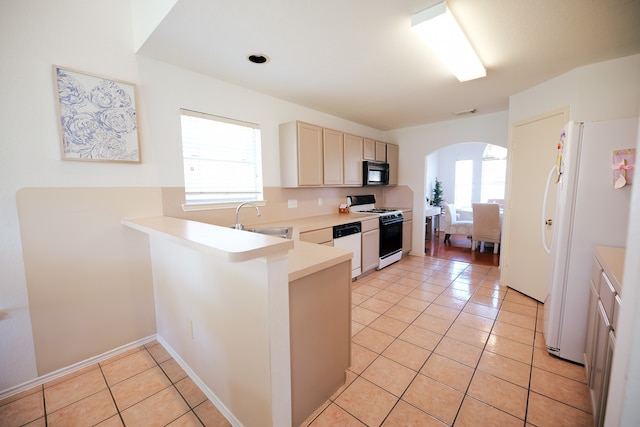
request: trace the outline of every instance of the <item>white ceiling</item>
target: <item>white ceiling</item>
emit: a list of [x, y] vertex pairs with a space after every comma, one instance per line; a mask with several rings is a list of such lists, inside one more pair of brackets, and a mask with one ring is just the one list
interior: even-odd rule
[[[178, 0], [174, 7], [141, 48], [138, 53], [381, 130], [390, 130], [455, 118], [454, 112], [476, 108], [478, 114], [507, 110], [509, 96], [583, 65], [640, 53], [640, 0], [448, 0], [448, 4], [487, 69], [487, 78], [461, 83], [445, 69], [411, 30], [410, 16], [434, 4], [438, 0]], [[270, 57], [268, 64], [254, 65], [245, 58], [252, 53], [261, 53]]]

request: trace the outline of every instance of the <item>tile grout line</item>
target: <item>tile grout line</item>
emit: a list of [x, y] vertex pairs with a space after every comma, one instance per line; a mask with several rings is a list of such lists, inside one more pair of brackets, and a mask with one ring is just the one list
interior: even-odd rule
[[[478, 360], [475, 365], [474, 370], [468, 385], [463, 394], [463, 399], [458, 409], [454, 418], [453, 423], [454, 423], [458, 416], [465, 398], [468, 396], [471, 398], [478, 400], [478, 399], [468, 394], [468, 391], [472, 382], [473, 378], [478, 370], [478, 366], [483, 353], [489, 350], [486, 350], [486, 347], [488, 340], [483, 344], [481, 356]], [[472, 296], [465, 302], [464, 306], [460, 309], [458, 314], [451, 324], [447, 329], [438, 343], [439, 344], [446, 335], [447, 331], [448, 332], [455, 322], [464, 311], [464, 307], [466, 307], [469, 302], [472, 302], [471, 299], [477, 292], [482, 286], [482, 284], [481, 284], [472, 292]], [[489, 332], [488, 331], [489, 336], [488, 338], [490, 337], [493, 330], [497, 321], [499, 314], [502, 310], [502, 306], [506, 300], [506, 292], [505, 294], [505, 298], [502, 299], [500, 303], [499, 307], [495, 307], [498, 311], [495, 318], [492, 319], [492, 326]], [[480, 400], [479, 401], [497, 410], [510, 416], [514, 416], [514, 415], [507, 412], [488, 403]], [[453, 284], [457, 278], [459, 278], [462, 273], [462, 272], [467, 269], [465, 267], [458, 275], [457, 277], [450, 282], [449, 286], [438, 295], [440, 295]], [[418, 375], [420, 372], [420, 370], [422, 370], [428, 361], [431, 357], [433, 353], [432, 351], [431, 353], [427, 359], [420, 368], [417, 373]], [[488, 275], [488, 270], [480, 281], [480, 283], [482, 283], [486, 280]], [[410, 386], [413, 381], [417, 378], [417, 375], [416, 375], [412, 381], [409, 384], [403, 393], [403, 395], [404, 395]], [[519, 417], [515, 416], [515, 418], [517, 418], [524, 422], [526, 422], [526, 409], [525, 411], [525, 419], [520, 419]], [[440, 383], [447, 387], [457, 391], [459, 391], [446, 384]], [[470, 314], [475, 315], [479, 317], [485, 317], [483, 316], [472, 313], [466, 313]], [[514, 384], [509, 381], [505, 380], [502, 380], [512, 384]], [[390, 411], [385, 418], [385, 419], [389, 416], [391, 411]], [[477, 303], [475, 304], [477, 304], [485, 306], [485, 304]], [[415, 408], [423, 412], [420, 408]], [[437, 418], [436, 417], [430, 414], [429, 415], [431, 416], [435, 418]], [[422, 312], [423, 313], [425, 312], [428, 307]], [[476, 328], [468, 327], [471, 329], [475, 329]], [[434, 303], [432, 301], [429, 306]], [[439, 420], [443, 422], [445, 421], [443, 420]], [[470, 263], [469, 265], [474, 265]], [[534, 329], [534, 334], [535, 332], [535, 327]], [[488, 306], [486, 307], [490, 307], [492, 306]], [[535, 340], [534, 342], [533, 344], [535, 344]], [[438, 382], [440, 381], [434, 380]], [[406, 402], [409, 404], [411, 403]], [[499, 297], [498, 300], [500, 300]], [[507, 291], [508, 293], [508, 288]], [[533, 345], [532, 348], [533, 350]], [[435, 346], [434, 349], [435, 351]], [[396, 404], [397, 406], [397, 401]], [[534, 338], [535, 339], [535, 335]]]
[[44, 416], [45, 426], [49, 425], [48, 424], [48, 420], [47, 407], [45, 393], [45, 389], [44, 384], [41, 385], [42, 389], [42, 394], [43, 404]]
[[529, 414], [529, 403], [531, 395], [531, 386], [533, 374], [533, 368], [536, 345], [537, 336], [536, 336], [538, 324], [538, 317], [540, 310], [538, 305], [536, 302], [536, 320], [534, 328], [534, 335], [533, 350], [531, 356], [531, 361], [529, 373], [529, 381], [527, 391], [527, 398], [525, 408], [525, 422]]
[[[486, 350], [487, 343], [495, 326], [495, 324], [500, 313], [501, 308], [504, 303], [504, 299], [498, 304], [501, 307], [497, 307], [498, 311], [495, 318], [493, 320], [489, 335], [482, 349], [482, 352], [478, 360], [475, 365], [473, 373], [466, 388], [464, 393], [463, 398], [451, 424], [454, 425], [456, 420], [458, 417], [462, 408], [463, 403], [467, 396], [473, 397], [468, 394], [472, 381], [478, 371], [478, 367], [483, 355]], [[476, 294], [481, 285], [473, 292], [471, 299]], [[500, 408], [496, 408], [492, 405], [490, 405], [486, 402], [482, 402], [494, 408], [503, 412]], [[486, 273], [482, 280], [483, 283], [487, 276]], [[506, 292], [505, 297], [506, 299]]]
[[[335, 396], [335, 399], [329, 399], [339, 407], [350, 415], [355, 418], [359, 421], [365, 423], [357, 417], [346, 409], [341, 406], [334, 401], [347, 390], [349, 386], [355, 382], [357, 378], [361, 378], [366, 381], [386, 392], [391, 394], [395, 397], [397, 397], [396, 401], [389, 411], [381, 421], [382, 424], [386, 420], [393, 410], [402, 399], [402, 398], [411, 385], [419, 375], [421, 370], [433, 354], [433, 350], [429, 350], [430, 352], [429, 356], [425, 360], [420, 367], [416, 372], [412, 379], [407, 385], [403, 392], [402, 392], [400, 396], [397, 396], [387, 390], [363, 377], [362, 378], [362, 374], [380, 357], [385, 357], [381, 354], [396, 340], [399, 339], [399, 333], [398, 337], [394, 337], [393, 341], [383, 349], [381, 353], [376, 352], [377, 356], [365, 367], [362, 370], [359, 374], [352, 371], [357, 377], [343, 390], [339, 394]], [[428, 305], [424, 308], [416, 318], [423, 314], [433, 303], [435, 299], [431, 301], [430, 300]], [[386, 290], [386, 288], [396, 282], [398, 279], [394, 280], [396, 281], [391, 282], [379, 291]], [[362, 301], [358, 306], [365, 302], [369, 299], [374, 297], [377, 294], [372, 294], [374, 295], [368, 296], [367, 300]], [[393, 307], [391, 307], [382, 313], [378, 313], [378, 317], [376, 319], [383, 315], [387, 311]], [[410, 322], [403, 330], [403, 333], [411, 325], [414, 323]], [[444, 333], [438, 342], [434, 347], [434, 350], [444, 337]], [[366, 325], [365, 324], [365, 328], [370, 327], [370, 325], [373, 321]], [[444, 292], [444, 288], [438, 295], [439, 296]], [[429, 414], [428, 415], [435, 419], [439, 419]], [[416, 407], [410, 403], [405, 401], [408, 404], [414, 407]], [[447, 332], [453, 323], [453, 321], [450, 326], [447, 328]], [[324, 410], [318, 414], [319, 417]], [[359, 334], [352, 336], [352, 340], [353, 338]], [[415, 408], [423, 412], [420, 408]], [[413, 289], [415, 290], [420, 284]], [[398, 303], [396, 303], [392, 305], [394, 306]], [[446, 290], [450, 285], [445, 288]], [[426, 282], [422, 282], [423, 285]], [[401, 278], [405, 276], [400, 276]], [[452, 280], [450, 283], [454, 282]], [[393, 292], [392, 290], [388, 292]], [[460, 315], [458, 314], [456, 318]], [[403, 296], [407, 296], [408, 294]], [[375, 328], [371, 328], [375, 330]], [[362, 330], [358, 332], [360, 333]], [[379, 331], [383, 333], [385, 332]], [[457, 278], [460, 273], [458, 274]], [[405, 340], [400, 339], [403, 341]], [[446, 330], [445, 333], [446, 335]]]
[[[389, 416], [393, 410], [397, 405], [420, 373], [420, 372], [424, 367], [433, 354], [438, 345], [442, 342], [443, 339], [454, 324], [455, 322], [460, 316], [464, 311], [464, 309], [471, 300], [471, 299], [477, 292], [482, 286], [482, 284], [487, 278], [490, 268], [484, 273], [482, 279], [478, 282], [480, 283], [472, 292], [470, 298], [466, 300], [464, 305], [458, 311], [458, 313], [449, 326], [444, 332], [438, 342], [430, 352], [429, 356], [425, 360], [417, 371], [413, 378], [409, 383], [397, 400], [383, 419], [382, 422], [384, 422]], [[495, 307], [498, 311], [495, 318], [492, 319], [493, 321], [491, 329], [488, 333], [489, 335], [482, 348], [482, 352], [480, 357], [476, 363], [474, 369], [473, 373], [468, 385], [463, 394], [463, 398], [460, 405], [457, 410], [452, 423], [454, 423], [460, 411], [465, 398], [468, 394], [468, 390], [470, 386], [472, 380], [475, 375], [479, 363], [483, 352], [485, 351], [487, 342], [490, 336], [496, 321], [501, 308], [499, 307]], [[467, 265], [461, 270], [457, 274], [449, 283], [439, 294], [438, 292], [438, 296], [441, 296], [444, 291], [452, 287], [451, 286], [470, 265], [474, 265], [471, 263], [466, 263]], [[423, 309], [418, 316], [425, 314], [425, 312], [431, 305], [435, 304], [442, 307], [451, 308], [446, 306], [441, 305], [434, 302], [437, 298], [433, 299], [435, 300], [430, 301], [428, 306]], [[411, 403], [404, 401], [405, 403], [410, 405], [420, 411], [428, 415], [433, 418], [441, 421], [446, 423], [446, 421], [442, 420], [431, 414], [429, 414], [411, 404]], [[362, 370], [363, 374], [380, 356], [384, 357], [382, 353], [376, 353], [377, 355], [375, 359]], [[361, 377], [375, 386], [389, 393], [389, 391], [366, 379], [360, 374], [356, 374], [356, 378]], [[331, 400], [338, 406], [342, 408], [345, 412], [349, 413], [352, 416], [360, 421], [356, 416], [340, 406], [339, 404], [335, 403], [335, 399]], [[455, 391], [460, 392], [460, 391], [446, 384], [441, 383], [435, 379], [433, 380]], [[482, 402], [496, 409], [509, 415], [508, 413], [485, 402]], [[374, 295], [368, 296], [367, 300], [362, 301], [358, 306], [365, 302], [369, 299], [375, 297], [375, 293]], [[394, 337], [394, 341], [392, 341], [389, 345], [385, 347], [385, 351], [395, 340], [400, 339], [398, 334], [398, 337]], [[379, 313], [376, 319], [383, 315], [387, 311], [393, 307], [391, 307], [383, 312], [384, 313]], [[396, 279], [395, 281], [389, 283], [383, 290], [387, 290], [385, 289], [400, 279]], [[336, 399], [348, 388], [347, 386], [345, 389], [341, 391], [337, 396], [336, 394]], [[405, 331], [414, 322], [410, 322], [407, 326], [403, 331]], [[504, 298], [500, 304], [500, 305], [501, 307], [504, 302]], [[370, 326], [370, 324], [374, 322], [372, 321], [369, 325], [365, 325], [365, 328]], [[461, 263], [461, 261], [451, 261], [456, 262]], [[419, 285], [414, 288], [414, 290], [417, 289]], [[483, 317], [485, 316], [475, 315], [479, 317]], [[318, 416], [324, 411], [323, 409]], [[470, 314], [476, 315], [473, 313], [467, 313]], [[471, 329], [476, 329], [474, 328], [468, 327]], [[356, 381], [354, 380], [351, 384]], [[446, 318], [442, 320], [447, 320]], [[383, 331], [378, 331], [383, 333]], [[373, 328], [371, 329], [378, 330]], [[401, 278], [405, 276], [401, 276]], [[422, 282], [423, 284], [426, 282]], [[463, 341], [459, 341], [463, 343]], [[505, 296], [506, 299], [506, 293]], [[479, 304], [484, 305], [485, 304]]]
[[100, 368], [100, 372], [104, 380], [112, 400], [117, 412], [117, 414], [119, 418], [123, 425], [123, 426], [127, 426], [126, 425], [122, 416], [122, 414], [113, 394], [111, 387], [108, 382], [104, 372], [101, 365], [99, 363], [98, 366], [99, 370]]
[[[165, 425], [168, 425], [182, 417], [190, 412], [192, 412], [194, 415], [202, 425], [205, 425], [194, 409], [191, 405], [186, 399], [177, 387], [175, 382], [171, 379], [167, 373], [162, 367], [159, 361], [148, 349], [145, 344], [145, 348], [154, 360], [156, 362], [156, 366], [161, 370], [170, 383], [169, 387], [173, 387], [185, 403], [189, 409], [188, 411], [180, 415], [176, 418]], [[190, 377], [186, 377], [181, 379], [178, 382]], [[161, 390], [154, 394], [156, 394], [163, 390]], [[162, 345], [157, 343], [156, 345]], [[148, 398], [152, 396], [146, 397]]]

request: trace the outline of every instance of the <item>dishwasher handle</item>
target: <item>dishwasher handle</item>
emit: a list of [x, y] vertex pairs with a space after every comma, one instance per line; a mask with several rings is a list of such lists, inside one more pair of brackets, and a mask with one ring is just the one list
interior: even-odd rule
[[361, 233], [361, 222], [354, 222], [352, 223], [337, 225], [333, 227], [333, 239], [340, 238], [359, 233]]

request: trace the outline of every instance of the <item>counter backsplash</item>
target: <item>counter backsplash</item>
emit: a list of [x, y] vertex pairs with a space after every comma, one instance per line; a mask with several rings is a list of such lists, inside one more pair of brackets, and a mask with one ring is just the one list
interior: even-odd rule
[[[345, 203], [347, 195], [374, 194], [379, 206], [412, 207], [413, 193], [408, 186], [395, 186], [384, 188], [358, 187], [332, 188], [292, 188], [264, 187], [264, 199], [268, 202], [265, 206], [260, 208], [262, 215], [258, 218], [252, 208], [241, 212], [240, 221], [245, 224], [256, 224], [272, 222], [284, 219], [293, 219], [319, 215], [337, 213], [340, 204]], [[184, 189], [180, 187], [162, 187], [163, 215], [199, 221], [224, 226], [229, 226], [235, 224], [235, 208], [184, 212], [181, 205], [184, 201]], [[288, 208], [288, 200], [297, 200], [297, 208]]]

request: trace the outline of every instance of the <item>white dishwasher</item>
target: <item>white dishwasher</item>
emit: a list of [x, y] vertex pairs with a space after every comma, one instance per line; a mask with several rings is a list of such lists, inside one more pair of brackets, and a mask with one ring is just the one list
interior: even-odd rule
[[352, 268], [352, 280], [361, 274], [361, 248], [362, 244], [361, 237], [361, 222], [354, 222], [352, 223], [338, 225], [333, 227], [333, 246], [339, 248], [347, 249], [353, 251]]

